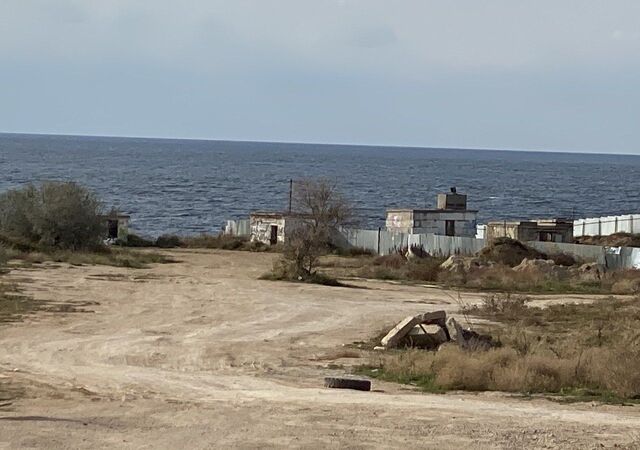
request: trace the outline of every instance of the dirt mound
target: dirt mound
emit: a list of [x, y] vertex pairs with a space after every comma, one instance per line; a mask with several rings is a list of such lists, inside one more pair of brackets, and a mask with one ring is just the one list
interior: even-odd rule
[[589, 245], [611, 246], [618, 247], [620, 246], [625, 247], [640, 247], [640, 234], [621, 233], [618, 233], [606, 236], [585, 236], [574, 238], [574, 243]]
[[525, 258], [521, 263], [513, 268], [514, 271], [519, 272], [523, 272], [549, 276], [557, 278], [564, 278], [568, 275], [568, 271], [567, 267], [556, 265], [552, 259], [529, 259]]
[[498, 238], [492, 242], [478, 253], [478, 257], [483, 261], [506, 265], [510, 267], [514, 267], [520, 264], [525, 258], [533, 260], [538, 259], [547, 259], [548, 256], [526, 245], [519, 241], [509, 238]]

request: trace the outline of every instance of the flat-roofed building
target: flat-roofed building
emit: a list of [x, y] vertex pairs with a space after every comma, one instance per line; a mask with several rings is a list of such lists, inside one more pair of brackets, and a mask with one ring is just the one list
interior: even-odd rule
[[475, 237], [477, 224], [477, 210], [467, 209], [467, 196], [457, 193], [456, 189], [452, 187], [451, 192], [437, 195], [437, 209], [400, 208], [388, 209], [386, 215], [386, 230], [412, 234], [434, 234], [450, 236], [456, 236]]
[[486, 229], [486, 238], [490, 241], [502, 237], [506, 237], [518, 240], [523, 242], [530, 241], [541, 241], [565, 243], [573, 241], [573, 221], [565, 219], [538, 219], [536, 220], [508, 221], [492, 221], [487, 224]]

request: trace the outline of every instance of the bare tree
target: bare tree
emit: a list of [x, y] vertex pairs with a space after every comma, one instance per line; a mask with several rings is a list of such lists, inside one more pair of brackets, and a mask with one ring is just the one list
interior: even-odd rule
[[329, 246], [332, 233], [339, 227], [347, 224], [353, 219], [353, 209], [349, 203], [338, 190], [336, 184], [326, 179], [307, 179], [294, 183], [292, 210], [296, 218], [295, 225], [286, 230], [285, 245], [283, 255], [282, 268], [287, 276], [302, 279], [307, 279], [315, 274], [319, 257], [325, 253]]

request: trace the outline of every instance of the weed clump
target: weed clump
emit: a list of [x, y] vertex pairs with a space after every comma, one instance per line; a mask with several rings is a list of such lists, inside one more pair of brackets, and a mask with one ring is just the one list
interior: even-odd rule
[[362, 267], [359, 272], [359, 276], [367, 278], [386, 280], [396, 280], [420, 282], [436, 282], [441, 271], [440, 265], [444, 262], [442, 258], [429, 257], [408, 259], [400, 253], [392, 253], [392, 254], [376, 257], [368, 264]]
[[167, 249], [180, 247], [184, 246], [182, 241], [179, 236], [173, 235], [161, 235], [156, 239], [155, 243], [155, 247]]

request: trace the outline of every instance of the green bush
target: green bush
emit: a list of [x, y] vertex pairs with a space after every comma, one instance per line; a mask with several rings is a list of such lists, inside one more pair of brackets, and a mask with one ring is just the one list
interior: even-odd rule
[[84, 187], [72, 182], [46, 182], [38, 186], [30, 185], [23, 188], [11, 190], [0, 194], [0, 232], [6, 239], [33, 244], [47, 248], [53, 248], [73, 250], [86, 249], [95, 249], [101, 247], [104, 234], [104, 223], [100, 216], [101, 206], [96, 195]]

